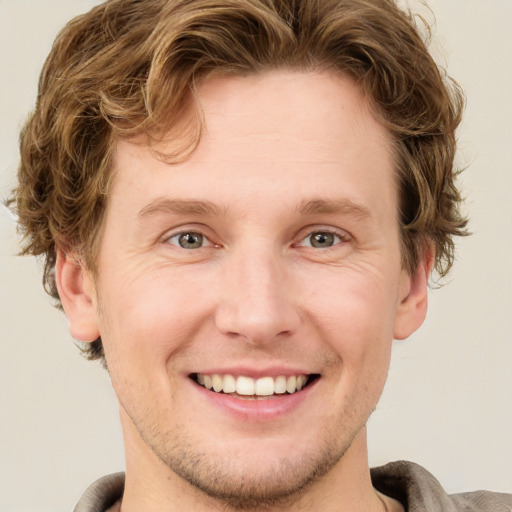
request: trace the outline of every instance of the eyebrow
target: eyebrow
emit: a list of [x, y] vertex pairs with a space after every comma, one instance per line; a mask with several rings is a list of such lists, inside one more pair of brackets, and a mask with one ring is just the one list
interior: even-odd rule
[[[157, 198], [141, 209], [138, 214], [139, 219], [161, 214], [194, 215], [225, 215], [226, 212], [214, 203], [204, 200], [176, 200], [165, 198]], [[328, 214], [343, 214], [363, 219], [371, 217], [371, 212], [368, 208], [349, 199], [330, 200], [319, 199], [302, 201], [295, 210], [301, 215]]]
[[317, 200], [304, 201], [299, 204], [297, 210], [301, 215], [322, 214], [340, 214], [349, 215], [357, 218], [364, 219], [371, 217], [371, 213], [370, 209], [349, 199], [328, 200], [320, 199], [315, 199]]
[[138, 218], [144, 218], [160, 214], [182, 214], [205, 215], [220, 215], [224, 213], [219, 207], [210, 201], [194, 200], [173, 200], [166, 198], [157, 198], [141, 209], [138, 214]]

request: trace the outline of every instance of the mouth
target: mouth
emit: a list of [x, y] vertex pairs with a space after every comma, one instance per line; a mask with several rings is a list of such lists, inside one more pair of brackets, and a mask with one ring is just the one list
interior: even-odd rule
[[236, 376], [229, 374], [210, 374], [194, 373], [189, 376], [193, 380], [200, 386], [214, 393], [226, 394], [244, 400], [266, 400], [282, 396], [294, 394], [299, 392], [311, 384], [321, 376], [318, 374], [302, 374], [286, 376], [282, 375], [274, 377], [270, 376], [265, 376], [258, 378], [254, 378], [242, 375]]

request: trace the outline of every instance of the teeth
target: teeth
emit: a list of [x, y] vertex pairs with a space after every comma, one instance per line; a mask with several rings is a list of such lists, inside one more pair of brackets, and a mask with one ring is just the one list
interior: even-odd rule
[[223, 389], [224, 393], [232, 393], [236, 392], [236, 379], [231, 375], [225, 375], [223, 379]]
[[274, 395], [274, 379], [271, 377], [264, 377], [256, 380], [255, 385], [255, 395], [265, 396]]
[[280, 376], [275, 379], [274, 388], [274, 393], [279, 394], [284, 394], [286, 391], [286, 385], [287, 381], [286, 377], [282, 376]]
[[213, 389], [215, 392], [219, 392], [223, 390], [223, 379], [220, 375], [214, 374], [216, 375], [212, 375], [212, 379]]
[[249, 396], [255, 394], [255, 380], [249, 377], [239, 376], [236, 383], [236, 392], [241, 395], [245, 395]]
[[286, 389], [288, 393], [293, 393], [296, 389], [296, 384], [297, 380], [295, 376], [291, 376], [287, 378]]
[[245, 376], [241, 376], [235, 377], [229, 374], [224, 375], [214, 374], [210, 375], [204, 374], [196, 374], [196, 379], [198, 383], [207, 389], [228, 394], [235, 393], [246, 396], [270, 396], [275, 394], [294, 393], [303, 389], [309, 378], [305, 375], [279, 376], [275, 378], [269, 376], [256, 379]]

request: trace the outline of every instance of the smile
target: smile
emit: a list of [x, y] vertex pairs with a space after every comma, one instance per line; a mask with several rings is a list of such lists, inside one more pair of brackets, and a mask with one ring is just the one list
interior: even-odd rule
[[318, 375], [306, 375], [302, 374], [298, 375], [271, 377], [273, 376], [266, 376], [255, 379], [247, 376], [240, 376], [236, 377], [230, 374], [220, 375], [222, 374], [205, 374], [197, 373], [191, 375], [192, 379], [196, 381], [199, 385], [213, 392], [228, 394], [244, 399], [262, 399], [271, 397], [275, 395], [293, 394], [300, 391], [318, 377]]

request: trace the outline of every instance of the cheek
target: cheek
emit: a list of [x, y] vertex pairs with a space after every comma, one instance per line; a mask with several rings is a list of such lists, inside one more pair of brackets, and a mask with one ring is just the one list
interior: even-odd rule
[[306, 314], [310, 314], [319, 328], [327, 329], [336, 337], [343, 339], [348, 336], [357, 339], [392, 338], [394, 320], [398, 303], [398, 280], [390, 276], [386, 276], [384, 272], [370, 271], [365, 267], [353, 268], [346, 267], [337, 269], [323, 276], [309, 276], [309, 287], [307, 278], [302, 281], [306, 284], [298, 296], [306, 297], [303, 307]]
[[[165, 274], [153, 277], [148, 274], [126, 280], [112, 272], [108, 278], [103, 280], [98, 292], [99, 324], [107, 358], [119, 360], [133, 372], [141, 373], [152, 367], [165, 365], [169, 358], [175, 358], [187, 345], [193, 337], [192, 334], [204, 324], [208, 309], [197, 292], [197, 288], [179, 277], [169, 278]], [[174, 275], [168, 271], [169, 276]]]
[[398, 293], [392, 279], [386, 280], [383, 274], [379, 275], [380, 279], [376, 278], [377, 274], [366, 272], [355, 272], [345, 269], [338, 276], [323, 280], [324, 286], [322, 291], [318, 290], [309, 296], [309, 304], [305, 308], [310, 314], [316, 330], [322, 334], [322, 338], [327, 342], [343, 366], [342, 377], [353, 386], [367, 382], [376, 388], [381, 387], [385, 380], [391, 352], [394, 320], [396, 311]]

